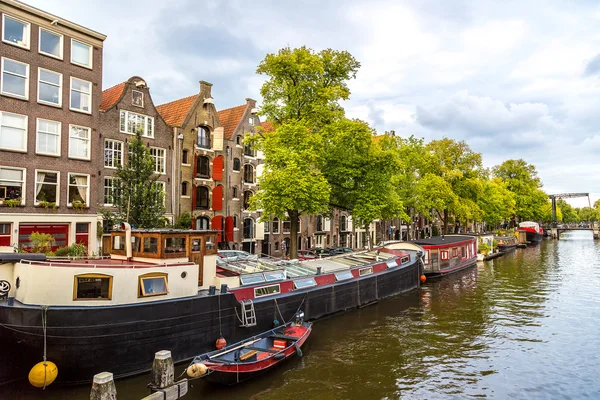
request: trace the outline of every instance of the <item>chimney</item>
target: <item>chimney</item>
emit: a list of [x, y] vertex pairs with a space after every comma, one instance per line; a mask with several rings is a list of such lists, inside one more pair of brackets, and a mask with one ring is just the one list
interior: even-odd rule
[[395, 130], [390, 130], [390, 134], [393, 138], [395, 135]]
[[200, 94], [203, 99], [210, 98], [212, 97], [211, 92], [212, 84], [208, 82], [204, 81], [200, 80], [202, 81], [199, 81], [200, 85]]
[[250, 108], [256, 108], [256, 100], [249, 98], [244, 99], [246, 100], [247, 104]]

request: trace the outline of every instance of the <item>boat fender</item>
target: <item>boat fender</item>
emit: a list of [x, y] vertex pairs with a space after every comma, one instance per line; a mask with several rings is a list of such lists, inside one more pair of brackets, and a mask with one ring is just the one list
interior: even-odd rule
[[216, 349], [220, 350], [226, 346], [227, 344], [226, 340], [225, 340], [222, 336], [217, 339], [215, 344], [216, 348]]
[[276, 317], [273, 322], [273, 327], [276, 327], [280, 325], [280, 323], [278, 319]]
[[191, 364], [191, 365], [187, 367], [186, 372], [189, 377], [194, 378], [198, 378], [204, 375], [205, 375], [208, 370], [208, 369], [205, 364], [199, 362], [197, 363]]
[[277, 353], [272, 357], [276, 360], [281, 360], [285, 358], [285, 354], [282, 352], [278, 353]]
[[294, 344], [296, 351], [297, 355], [302, 358], [303, 354], [299, 345], [298, 342], [295, 342]]
[[43, 361], [38, 363], [33, 367], [29, 373], [28, 378], [31, 385], [37, 388], [44, 388], [54, 382], [57, 376], [58, 372], [57, 366], [53, 362], [47, 361]]
[[425, 283], [427, 279], [425, 275], [423, 273], [421, 276], [420, 274], [420, 279], [421, 283]]

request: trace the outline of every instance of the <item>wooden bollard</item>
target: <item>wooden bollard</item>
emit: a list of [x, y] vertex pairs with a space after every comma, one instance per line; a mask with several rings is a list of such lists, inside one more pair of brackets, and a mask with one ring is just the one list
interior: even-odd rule
[[101, 372], [103, 373], [96, 374], [93, 378], [93, 383], [92, 388], [90, 394], [90, 400], [117, 400], [117, 393], [116, 388], [114, 383], [113, 374], [109, 372]]
[[173, 385], [174, 381], [174, 366], [170, 351], [167, 350], [163, 350], [155, 353], [155, 358], [152, 365], [152, 376], [151, 385], [156, 388], [163, 389]]

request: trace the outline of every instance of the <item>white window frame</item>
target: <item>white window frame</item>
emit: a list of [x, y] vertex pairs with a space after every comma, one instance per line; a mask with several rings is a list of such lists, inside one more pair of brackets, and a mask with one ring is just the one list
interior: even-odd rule
[[[281, 289], [280, 284], [273, 284], [275, 285], [270, 285], [258, 287], [254, 288], [254, 297], [257, 298], [269, 296], [276, 295], [281, 293]], [[272, 288], [276, 288], [275, 292], [262, 294], [258, 293], [261, 289], [269, 289]]]
[[[64, 37], [63, 35], [49, 29], [39, 26], [38, 47], [38, 52], [43, 55], [54, 58], [58, 59], [63, 60], [64, 54]], [[46, 32], [59, 37], [60, 39], [59, 56], [49, 53], [45, 52], [41, 49], [41, 45], [42, 31]]]
[[[134, 135], [137, 133], [128, 131], [128, 122], [129, 114], [137, 115], [144, 118], [144, 132], [142, 133], [142, 137], [151, 138], [155, 138], [155, 129], [154, 118], [143, 114], [129, 111], [125, 110], [120, 110], [119, 117], [119, 129], [121, 133], [125, 133], [130, 135]], [[149, 120], [151, 121], [152, 129], [152, 135], [148, 135]], [[121, 119], [124, 113], [125, 120], [124, 129], [121, 123]]]
[[[37, 99], [38, 103], [52, 106], [61, 108], [62, 106], [63, 79], [63, 74], [44, 68], [38, 67], [38, 74]], [[44, 100], [40, 100], [40, 92], [41, 94], [40, 85], [43, 83], [48, 85], [57, 86], [53, 83], [49, 82], [42, 82], [41, 77], [41, 71], [49, 72], [50, 73], [59, 75], [58, 96], [58, 103], [54, 103]]]
[[[1, 82], [0, 93], [3, 95], [20, 99], [29, 100], [29, 86], [30, 68], [29, 64], [25, 63], [5, 57], [1, 57], [1, 65], [0, 78]], [[23, 96], [7, 92], [4, 91], [4, 73], [5, 73], [4, 69], [4, 65], [6, 60], [19, 64], [26, 65], [25, 86], [25, 95]], [[17, 76], [22, 77], [21, 75], [17, 75], [10, 72], [6, 73]]]
[[[60, 121], [56, 121], [42, 118], [36, 118], [36, 154], [59, 157], [61, 154], [61, 144], [62, 124]], [[51, 153], [40, 151], [39, 147], [40, 133], [40, 121], [45, 121], [59, 124], [58, 125], [58, 133], [56, 134], [48, 132], [42, 132], [43, 134], [48, 135], [53, 135], [57, 136], [57, 153]]]
[[[91, 114], [93, 109], [92, 82], [72, 76], [70, 78], [69, 102], [69, 109], [72, 111], [79, 112], [87, 114]], [[87, 111], [83, 110], [84, 109], [73, 108], [71, 104], [73, 88], [73, 80], [76, 79], [82, 82], [87, 82], [89, 85], [89, 93], [86, 93], [79, 90], [75, 90], [80, 93], [87, 94], [89, 97], [89, 109], [91, 110]]]
[[114, 188], [115, 190], [114, 182], [119, 179], [113, 176], [105, 176], [103, 182], [103, 197], [102, 201], [104, 206], [112, 206], [115, 204], [113, 203], [107, 203], [106, 200], [106, 190], [108, 186], [106, 184], [107, 180], [111, 181], [110, 189], [113, 193], [111, 196], [113, 196], [113, 200], [114, 200]]
[[[88, 69], [92, 69], [93, 67], [93, 46], [80, 40], [79, 40], [72, 38], [71, 41], [71, 52], [70, 61], [72, 64], [80, 66]], [[88, 60], [89, 58], [89, 65], [82, 64], [77, 62], [73, 60], [73, 43], [76, 42], [85, 46], [88, 46], [90, 50], [89, 53]]]
[[[2, 23], [2, 41], [10, 45], [21, 48], [30, 49], [31, 35], [31, 24], [23, 20], [12, 16], [7, 14], [3, 14]], [[23, 24], [26, 26], [26, 41], [25, 45], [20, 45], [17, 43], [11, 41], [6, 38], [5, 37], [6, 18], [8, 18]]]
[[[68, 158], [74, 159], [87, 160], [89, 161], [91, 156], [91, 128], [83, 126], [71, 124], [69, 125], [68, 140], [69, 138], [68, 147]], [[82, 157], [71, 155], [71, 148], [72, 150], [71, 141], [71, 134], [72, 128], [79, 128], [84, 129], [88, 131], [88, 136], [87, 140], [88, 144], [88, 155], [86, 159], [86, 157]], [[77, 140], [81, 140], [82, 139], [78, 137], [74, 138]]]
[[[154, 168], [154, 172], [161, 175], [165, 175], [166, 173], [166, 149], [155, 147], [150, 147], [150, 154], [153, 160]], [[159, 159], [162, 159], [163, 163], [163, 171], [161, 172], [157, 170], [158, 162]], [[155, 151], [160, 151], [162, 152], [162, 156], [154, 155], [152, 153], [153, 149]]]
[[72, 203], [69, 198], [70, 187], [73, 186], [78, 186], [76, 185], [72, 185], [70, 184], [70, 180], [71, 176], [75, 175], [78, 176], [86, 176], [87, 178], [87, 183], [86, 202], [86, 206], [89, 207], [90, 205], [90, 176], [89, 174], [77, 173], [73, 173], [69, 172], [68, 174], [67, 187], [67, 198], [68, 206], [72, 208]]
[[60, 171], [44, 170], [40, 169], [36, 169], [34, 172], [34, 205], [39, 205], [39, 201], [37, 201], [37, 195], [35, 194], [37, 190], [37, 173], [40, 172], [53, 173], [57, 174], [56, 193], [56, 200], [55, 202], [56, 206], [59, 206], [60, 196]]
[[107, 143], [112, 142], [114, 146], [110, 149], [108, 149], [112, 151], [113, 156], [111, 160], [111, 165], [106, 165], [106, 158], [104, 157], [103, 156], [104, 160], [103, 162], [104, 168], [113, 169], [117, 169], [117, 163], [115, 163], [114, 156], [115, 151], [114, 144], [118, 144], [122, 147], [120, 148], [122, 149], [118, 150], [121, 154], [121, 160], [120, 165], [123, 166], [124, 158], [124, 142], [112, 139], [105, 139], [104, 143], [104, 147], [103, 149], [105, 153], [107, 151], [107, 147], [106, 148]]
[[[8, 166], [4, 166], [0, 165], [0, 169], [18, 170], [22, 172], [22, 181], [19, 181], [22, 183], [21, 194], [21, 205], [25, 205], [26, 201], [26, 172], [27, 172], [26, 168], [21, 168]], [[0, 204], [4, 204], [4, 199], [0, 199]]]
[[0, 149], [9, 151], [22, 152], [26, 153], [27, 151], [28, 131], [28, 116], [26, 115], [19, 114], [2, 111], [0, 111], [0, 136], [3, 124], [2, 123], [3, 115], [8, 114], [14, 115], [15, 116], [24, 117], [24, 124], [25, 128], [23, 134], [23, 148], [21, 149], [12, 148], [4, 147], [0, 146]]
[[359, 274], [359, 278], [360, 277], [368, 275], [373, 274], [373, 267], [364, 267], [366, 268], [361, 268], [358, 270]]

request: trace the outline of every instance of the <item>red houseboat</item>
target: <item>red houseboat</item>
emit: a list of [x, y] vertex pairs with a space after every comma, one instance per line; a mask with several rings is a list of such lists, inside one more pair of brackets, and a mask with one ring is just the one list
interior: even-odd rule
[[543, 230], [538, 223], [530, 221], [526, 221], [519, 223], [519, 227], [516, 232], [525, 232], [526, 237], [526, 241], [530, 244], [536, 244], [542, 241], [543, 237]]

